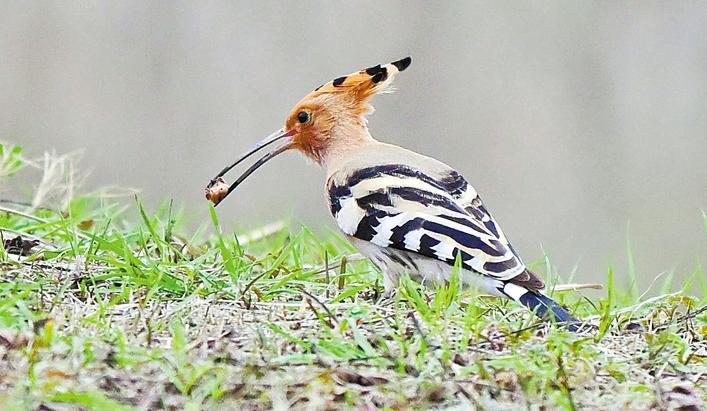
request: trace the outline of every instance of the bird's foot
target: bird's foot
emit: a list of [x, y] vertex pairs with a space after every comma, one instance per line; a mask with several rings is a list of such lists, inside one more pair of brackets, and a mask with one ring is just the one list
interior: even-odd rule
[[376, 305], [384, 306], [388, 306], [393, 304], [395, 301], [395, 296], [397, 292], [398, 291], [394, 288], [390, 288], [392, 289], [386, 289], [380, 296], [376, 301]]

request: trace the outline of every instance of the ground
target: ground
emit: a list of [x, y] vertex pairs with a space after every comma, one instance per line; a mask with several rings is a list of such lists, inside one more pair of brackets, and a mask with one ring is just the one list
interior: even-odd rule
[[556, 273], [547, 259], [531, 266], [549, 283], [550, 294], [591, 326], [577, 334], [541, 321], [518, 305], [460, 288], [455, 280], [436, 288], [423, 287], [405, 279], [392, 299], [381, 299], [382, 277], [336, 233], [315, 234], [305, 227], [276, 224], [237, 234], [223, 228], [211, 207], [211, 234], [184, 228], [184, 218], [169, 203], [157, 210], [146, 210], [137, 199], [119, 202], [103, 196], [73, 198], [60, 208], [33, 207], [19, 203], [0, 203], [0, 352], [0, 403], [8, 410], [239, 409], [591, 409], [703, 409], [707, 386], [707, 286], [700, 266], [681, 285], [660, 279], [639, 291], [631, 266], [625, 274], [597, 273], [604, 290], [551, 291], [556, 283], [572, 281]]

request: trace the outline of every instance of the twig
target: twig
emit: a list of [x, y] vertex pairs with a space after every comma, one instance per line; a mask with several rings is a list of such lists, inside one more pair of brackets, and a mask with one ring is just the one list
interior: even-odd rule
[[27, 207], [31, 207], [32, 205], [31, 203], [27, 202], [20, 201], [8, 199], [0, 199], [0, 203], [7, 204], [12, 204]]
[[590, 289], [601, 290], [604, 286], [601, 284], [582, 284], [570, 283], [568, 284], [559, 284], [554, 286], [551, 291], [553, 292], [557, 292], [576, 291], [584, 289]]
[[425, 334], [421, 328], [413, 311], [409, 311], [408, 313], [408, 317], [412, 320], [413, 324], [421, 336], [426, 345], [429, 346], [429, 343]]
[[653, 286], [657, 281], [657, 280], [665, 274], [665, 271], [659, 273], [651, 282], [645, 291], [639, 296], [637, 301], [639, 301], [643, 299], [651, 289]]
[[[634, 312], [646, 305], [654, 303], [664, 299], [679, 295], [683, 291], [678, 291], [676, 292], [662, 295], [651, 298], [633, 306], [631, 306], [612, 312], [611, 314], [616, 316], [630, 312]], [[602, 315], [593, 315], [595, 316], [586, 317], [585, 320], [599, 319]]]
[[20, 216], [27, 219], [42, 223], [46, 223], [48, 222], [44, 219], [13, 209], [1, 206], [0, 207], [0, 212], [3, 212]]
[[472, 396], [472, 394], [465, 389], [463, 387], [458, 381], [456, 384], [457, 391], [463, 395], [475, 408], [476, 409], [481, 411], [485, 411], [485, 409], [477, 400], [477, 399]]
[[325, 320], [321, 318], [319, 313], [312, 303], [312, 299], [308, 297], [309, 298], [305, 298], [305, 301], [307, 305], [310, 309], [315, 315], [316, 317], [325, 322], [325, 323], [329, 328], [334, 329], [335, 327], [331, 320], [332, 319], [329, 319]]
[[701, 307], [696, 310], [692, 311], [678, 319], [678, 321], [685, 321], [689, 319], [695, 318], [696, 316], [701, 314], [703, 312], [707, 311], [707, 305]]
[[355, 262], [367, 259], [362, 255], [358, 253], [354, 253], [352, 254], [342, 256], [338, 262], [333, 265], [329, 265], [328, 269], [325, 267], [320, 269], [313, 274], [315, 275], [325, 273], [329, 269], [333, 269], [340, 268], [343, 261], [344, 265], [350, 262]]
[[558, 381], [560, 386], [562, 390], [569, 402], [569, 408], [574, 411], [577, 409], [572, 393], [571, 385], [570, 387], [569, 383], [568, 378], [563, 362], [562, 358], [562, 354], [558, 354], [557, 358], [558, 372], [559, 376]]
[[325, 260], [325, 277], [326, 287], [325, 291], [326, 299], [329, 300], [330, 298], [330, 293], [329, 288], [330, 288], [329, 267], [329, 262], [328, 253], [325, 249], [325, 256], [324, 254]]
[[313, 300], [324, 309], [327, 314], [331, 319], [334, 323], [338, 324], [338, 320], [337, 319], [334, 315], [328, 308], [326, 305], [319, 300], [312, 294], [305, 290], [303, 286], [298, 286], [297, 288], [304, 294], [306, 295]]
[[676, 320], [673, 319], [669, 320], [662, 324], [657, 326], [654, 329], [657, 331], [666, 328], [671, 324], [685, 322], [690, 319], [694, 318], [707, 310], [707, 304], [695, 310], [689, 312]]
[[265, 271], [254, 278], [248, 283], [241, 293], [244, 297], [247, 292], [258, 280], [266, 275], [272, 272], [269, 270]]
[[[25, 213], [20, 211], [5, 207], [0, 206], [0, 212], [3, 212], [20, 216], [24, 218], [28, 219], [44, 224], [48, 224], [49, 222], [48, 220]], [[93, 238], [79, 231], [74, 230], [75, 234], [80, 237], [87, 240], [91, 240]]]

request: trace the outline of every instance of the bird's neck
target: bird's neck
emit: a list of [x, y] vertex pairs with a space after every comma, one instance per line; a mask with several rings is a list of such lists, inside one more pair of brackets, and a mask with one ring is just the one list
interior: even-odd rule
[[327, 170], [328, 174], [340, 168], [344, 163], [350, 159], [354, 152], [364, 147], [381, 144], [372, 137], [366, 126], [357, 125], [350, 127], [341, 127], [334, 130], [331, 136], [331, 142], [328, 146], [326, 152], [321, 161], [321, 165]]

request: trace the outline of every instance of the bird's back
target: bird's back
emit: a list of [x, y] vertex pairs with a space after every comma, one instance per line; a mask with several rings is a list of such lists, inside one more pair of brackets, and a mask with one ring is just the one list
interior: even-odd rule
[[372, 140], [368, 144], [352, 147], [334, 158], [327, 164], [327, 174], [329, 179], [333, 176], [338, 179], [344, 178], [356, 170], [389, 164], [412, 164], [420, 171], [434, 178], [442, 179], [454, 171], [450, 166], [438, 160], [415, 152], [396, 145], [384, 143]]
[[354, 244], [375, 261], [377, 257], [387, 260], [382, 270], [400, 269], [400, 264], [394, 264], [399, 259], [431, 259], [444, 262], [448, 268], [454, 265], [456, 258], [461, 258], [463, 268], [494, 281], [493, 284], [504, 286], [497, 280], [504, 280], [522, 284], [528, 289], [539, 289], [543, 287], [542, 281], [529, 271], [515, 252], [498, 225], [481, 201], [476, 191], [462, 176], [449, 166], [437, 160], [393, 145], [378, 142], [355, 148], [345, 154], [346, 161], [331, 164], [327, 186], [332, 214], [341, 229], [354, 240]]

